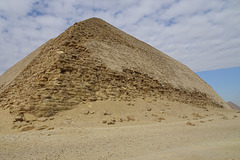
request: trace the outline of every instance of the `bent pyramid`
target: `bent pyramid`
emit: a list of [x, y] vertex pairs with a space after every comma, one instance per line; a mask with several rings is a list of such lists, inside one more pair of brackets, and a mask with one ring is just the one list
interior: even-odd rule
[[230, 101], [228, 101], [227, 104], [233, 109], [240, 110], [240, 107], [232, 102]]
[[68, 109], [77, 104], [92, 101], [112, 100], [125, 101], [130, 101], [137, 98], [155, 97], [160, 99], [165, 97], [169, 100], [200, 106], [209, 105], [224, 108], [228, 108], [227, 104], [220, 97], [211, 87], [187, 67], [147, 44], [123, 32], [104, 21], [97, 18], [93, 18], [77, 23], [76, 23], [57, 37], [50, 40], [15, 65], [3, 74], [0, 78], [0, 106], [4, 108], [10, 108], [12, 114], [17, 114], [24, 112], [28, 112], [37, 116], [50, 116], [61, 110]]

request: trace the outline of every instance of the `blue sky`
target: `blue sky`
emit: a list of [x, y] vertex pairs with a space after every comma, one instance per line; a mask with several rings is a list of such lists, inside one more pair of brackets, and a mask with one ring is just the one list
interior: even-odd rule
[[[75, 23], [93, 17], [99, 17], [131, 35], [149, 44], [186, 65], [196, 72], [222, 69], [227, 68], [240, 67], [240, 0], [189, 0], [142, 0], [25, 0], [21, 1], [13, 0], [0, 0], [0, 75], [9, 68], [48, 40], [57, 36]], [[234, 74], [232, 79], [238, 79]], [[236, 70], [232, 69], [233, 73]], [[216, 77], [216, 84], [218, 79]]]
[[211, 86], [226, 102], [230, 101], [240, 106], [240, 67], [234, 67], [236, 68], [218, 69], [220, 70], [207, 71], [197, 72], [197, 74]]

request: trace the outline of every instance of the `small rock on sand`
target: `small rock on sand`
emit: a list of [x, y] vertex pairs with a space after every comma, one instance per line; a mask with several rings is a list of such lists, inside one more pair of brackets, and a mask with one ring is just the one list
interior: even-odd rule
[[30, 126], [25, 126], [20, 129], [21, 132], [26, 131], [27, 131], [31, 130], [35, 128], [33, 125], [28, 125]]
[[19, 121], [15, 122], [14, 123], [14, 124], [12, 128], [12, 129], [21, 128], [22, 127], [22, 123]]
[[135, 120], [133, 116], [127, 116], [127, 121], [134, 121]]
[[228, 117], [226, 116], [222, 116], [222, 119], [227, 120], [228, 120]]
[[41, 117], [37, 119], [37, 121], [42, 122], [48, 121], [47, 120], [47, 118], [45, 117]]
[[33, 115], [28, 113], [24, 113], [25, 121], [36, 121], [38, 119]]
[[165, 118], [159, 117], [160, 118], [156, 118], [155, 121], [160, 122], [163, 120], [165, 120]]
[[158, 115], [156, 114], [151, 114], [153, 115], [151, 116], [158, 117]]
[[147, 111], [151, 111], [153, 109], [151, 108], [147, 108]]
[[55, 127], [50, 127], [46, 130], [53, 130], [54, 128]]
[[107, 111], [106, 111], [102, 114], [105, 115], [111, 115], [111, 113]]
[[68, 120], [72, 120], [72, 117], [67, 117], [66, 119]]
[[110, 121], [106, 123], [108, 124], [106, 125], [111, 125], [116, 124], [112, 121]]
[[39, 126], [35, 129], [38, 130], [42, 130], [48, 128], [48, 126], [46, 125], [43, 125]]
[[145, 98], [145, 100], [147, 103], [151, 103], [152, 101], [152, 99], [150, 98]]
[[195, 126], [195, 124], [189, 121], [186, 123], [188, 125]]
[[102, 123], [105, 123], [103, 124], [107, 123], [107, 120], [103, 120]]
[[184, 115], [185, 116], [180, 116], [180, 118], [188, 118], [188, 116]]
[[89, 113], [89, 111], [88, 110], [84, 110], [84, 115], [88, 115]]
[[17, 121], [23, 121], [23, 117], [19, 115], [17, 116], [15, 116], [14, 120]]
[[54, 118], [55, 117], [50, 117], [49, 120], [53, 120]]

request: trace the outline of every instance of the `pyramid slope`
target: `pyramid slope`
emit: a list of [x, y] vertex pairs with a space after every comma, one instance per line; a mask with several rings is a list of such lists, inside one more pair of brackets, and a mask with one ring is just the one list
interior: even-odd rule
[[155, 79], [161, 82], [173, 84], [172, 85], [177, 88], [182, 88], [193, 91], [195, 89], [205, 93], [215, 94], [215, 91], [212, 90], [208, 84], [199, 77], [192, 71], [187, 67], [181, 63], [168, 56], [162, 52], [143, 42], [127, 34], [108, 24], [109, 31], [113, 35], [104, 36], [105, 32], [105, 28], [106, 22], [99, 19], [91, 19], [91, 25], [96, 27], [98, 37], [101, 37], [101, 39], [90, 39], [87, 47], [89, 51], [93, 53], [97, 57], [112, 70], [121, 71], [125, 68], [138, 71], [143, 72], [149, 75]]
[[[0, 77], [1, 91], [0, 100], [0, 105], [5, 108], [10, 108], [12, 113], [18, 114], [19, 113], [29, 112], [38, 116], [50, 116], [61, 110], [68, 109], [77, 104], [91, 101], [111, 99], [116, 100], [130, 101], [136, 98], [144, 98], [148, 97], [161, 98], [166, 98], [170, 100], [191, 104], [198, 106], [209, 105], [220, 107], [228, 108], [228, 106], [212, 88], [187, 67], [147, 44], [121, 31], [102, 20], [97, 18], [92, 18], [75, 24], [57, 37], [49, 41], [34, 52], [18, 63]], [[16, 68], [20, 68], [17, 72], [16, 76], [11, 76]], [[4, 82], [8, 78], [8, 83]]]
[[10, 83], [11, 85], [11, 83], [27, 66], [41, 51], [51, 40], [50, 40], [38, 48], [30, 54], [16, 64], [10, 68], [4, 73], [0, 76], [0, 95]]
[[240, 110], [240, 107], [232, 102], [230, 101], [228, 101], [227, 104], [233, 109]]

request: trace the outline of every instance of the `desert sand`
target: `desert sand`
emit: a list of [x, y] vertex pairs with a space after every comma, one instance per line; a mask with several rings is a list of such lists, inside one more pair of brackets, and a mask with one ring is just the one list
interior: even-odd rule
[[[137, 100], [131, 103], [125, 102], [97, 102], [80, 105], [74, 109], [67, 111], [59, 112], [53, 119], [49, 118], [44, 122], [40, 122], [37, 120], [32, 122], [36, 127], [35, 129], [21, 133], [21, 129], [11, 129], [13, 126], [12, 122], [14, 117], [9, 114], [9, 110], [1, 110], [0, 129], [0, 159], [47, 159], [52, 160], [63, 159], [104, 159], [151, 160], [189, 160], [238, 160], [240, 156], [240, 113], [235, 110], [229, 110], [220, 108], [216, 108], [209, 106], [205, 108], [197, 108], [197, 107], [165, 100], [158, 101], [144, 100]], [[104, 121], [112, 121], [112, 118], [116, 120], [115, 124], [105, 124]], [[46, 125], [46, 129], [39, 130], [36, 128]], [[140, 110], [135, 111], [136, 105]], [[108, 115], [104, 115], [107, 111]], [[86, 111], [89, 111], [88, 115]]]

